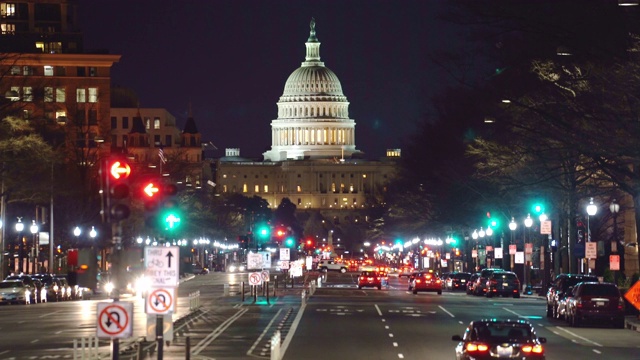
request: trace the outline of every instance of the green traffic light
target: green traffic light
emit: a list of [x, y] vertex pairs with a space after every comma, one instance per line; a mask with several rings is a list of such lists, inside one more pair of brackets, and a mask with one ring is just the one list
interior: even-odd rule
[[261, 239], [262, 238], [265, 239], [269, 237], [269, 228], [266, 226], [260, 226], [258, 229], [257, 233]]
[[535, 203], [532, 208], [534, 213], [538, 214], [542, 214], [544, 211], [544, 205], [540, 203]]
[[169, 230], [173, 230], [177, 228], [180, 224], [181, 221], [179, 215], [171, 212], [166, 214], [163, 218], [164, 224], [166, 229]]
[[285, 246], [289, 247], [293, 247], [295, 244], [295, 242], [293, 238], [287, 238], [285, 241]]

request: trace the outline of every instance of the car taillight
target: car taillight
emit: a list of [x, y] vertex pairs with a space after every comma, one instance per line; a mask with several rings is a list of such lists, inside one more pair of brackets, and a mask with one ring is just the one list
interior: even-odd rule
[[422, 281], [419, 279], [414, 280], [417, 282], [415, 283], [419, 283]]
[[619, 298], [618, 303], [618, 309], [620, 310], [624, 310], [624, 306], [625, 307], [623, 298]]
[[488, 346], [488, 345], [480, 343], [481, 344], [471, 343], [467, 343], [466, 348], [467, 351], [470, 352], [477, 352], [475, 351], [482, 352], [487, 351], [489, 347]]
[[580, 298], [576, 298], [576, 307], [578, 308], [582, 308], [584, 306], [583, 302]]
[[538, 345], [524, 345], [521, 349], [523, 352], [528, 353], [533, 353], [540, 354], [543, 352], [543, 348], [541, 345], [537, 344]]
[[360, 277], [359, 280], [364, 280], [364, 277]]

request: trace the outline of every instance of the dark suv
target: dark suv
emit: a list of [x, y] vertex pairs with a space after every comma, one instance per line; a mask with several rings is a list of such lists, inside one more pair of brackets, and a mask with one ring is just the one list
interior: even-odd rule
[[481, 271], [479, 276], [476, 280], [476, 283], [473, 290], [473, 294], [481, 296], [487, 292], [487, 282], [490, 276], [495, 272], [501, 272], [505, 270], [498, 268], [487, 268], [482, 270]]
[[625, 315], [624, 300], [615, 284], [611, 283], [585, 282], [581, 282], [573, 289], [573, 297], [568, 300], [568, 304], [566, 312], [566, 317], [571, 325], [577, 327], [583, 322], [590, 320], [601, 321], [606, 324], [611, 324], [617, 328], [624, 328], [625, 324]]
[[486, 285], [486, 297], [491, 297], [495, 295], [510, 296], [516, 298], [520, 298], [520, 282], [516, 274], [510, 271], [494, 271], [488, 277]]
[[554, 279], [549, 288], [546, 295], [547, 301], [546, 317], [558, 317], [557, 308], [559, 299], [563, 297], [570, 287], [574, 286], [583, 281], [596, 282], [599, 280], [594, 276], [582, 274], [560, 274]]

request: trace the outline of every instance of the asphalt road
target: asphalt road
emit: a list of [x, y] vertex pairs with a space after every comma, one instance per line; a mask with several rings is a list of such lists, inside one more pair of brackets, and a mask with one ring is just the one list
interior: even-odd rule
[[[280, 332], [285, 360], [341, 358], [358, 359], [453, 359], [456, 342], [451, 341], [451, 335], [461, 334], [471, 320], [487, 317], [527, 319], [533, 323], [539, 335], [547, 338], [547, 359], [640, 359], [640, 332], [603, 326], [572, 328], [561, 321], [545, 318], [545, 302], [537, 297], [509, 298], [487, 298], [471, 296], [459, 292], [421, 293], [414, 295], [406, 290], [406, 279], [391, 278], [388, 289], [357, 289], [355, 273], [329, 273], [312, 295], [304, 303], [301, 297], [302, 285], [300, 281], [284, 290], [280, 282], [274, 299], [272, 287], [268, 304], [261, 291], [255, 301], [247, 294], [243, 302], [236, 285], [246, 280], [246, 274], [213, 273], [196, 277], [179, 285], [173, 332], [174, 340], [163, 346], [163, 359], [184, 359], [188, 347], [193, 359], [269, 359], [271, 339], [276, 331]], [[0, 305], [0, 359], [73, 359], [73, 340], [95, 335], [98, 318], [96, 312], [97, 304], [108, 299], [29, 305]], [[157, 358], [156, 342], [140, 342], [141, 346], [131, 345], [145, 337], [148, 328], [143, 299], [122, 298], [134, 303], [133, 336], [120, 341], [120, 359], [136, 359], [138, 350], [146, 358]], [[98, 350], [103, 358], [111, 358], [110, 340], [102, 339]], [[199, 310], [190, 311], [188, 294], [200, 291]], [[224, 296], [224, 284], [235, 284], [230, 287], [230, 296]]]

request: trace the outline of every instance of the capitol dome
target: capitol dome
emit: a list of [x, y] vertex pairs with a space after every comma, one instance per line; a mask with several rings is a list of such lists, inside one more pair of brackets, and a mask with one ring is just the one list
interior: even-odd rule
[[358, 152], [355, 148], [355, 121], [349, 118], [348, 111], [349, 102], [342, 92], [342, 86], [336, 74], [324, 65], [320, 58], [319, 50], [320, 45], [315, 32], [315, 20], [312, 18], [310, 25], [310, 35], [306, 43], [306, 60], [288, 78], [285, 84], [284, 91], [278, 102], [278, 118], [272, 121], [272, 150], [263, 153], [265, 160], [275, 161], [331, 158], [342, 159]]

